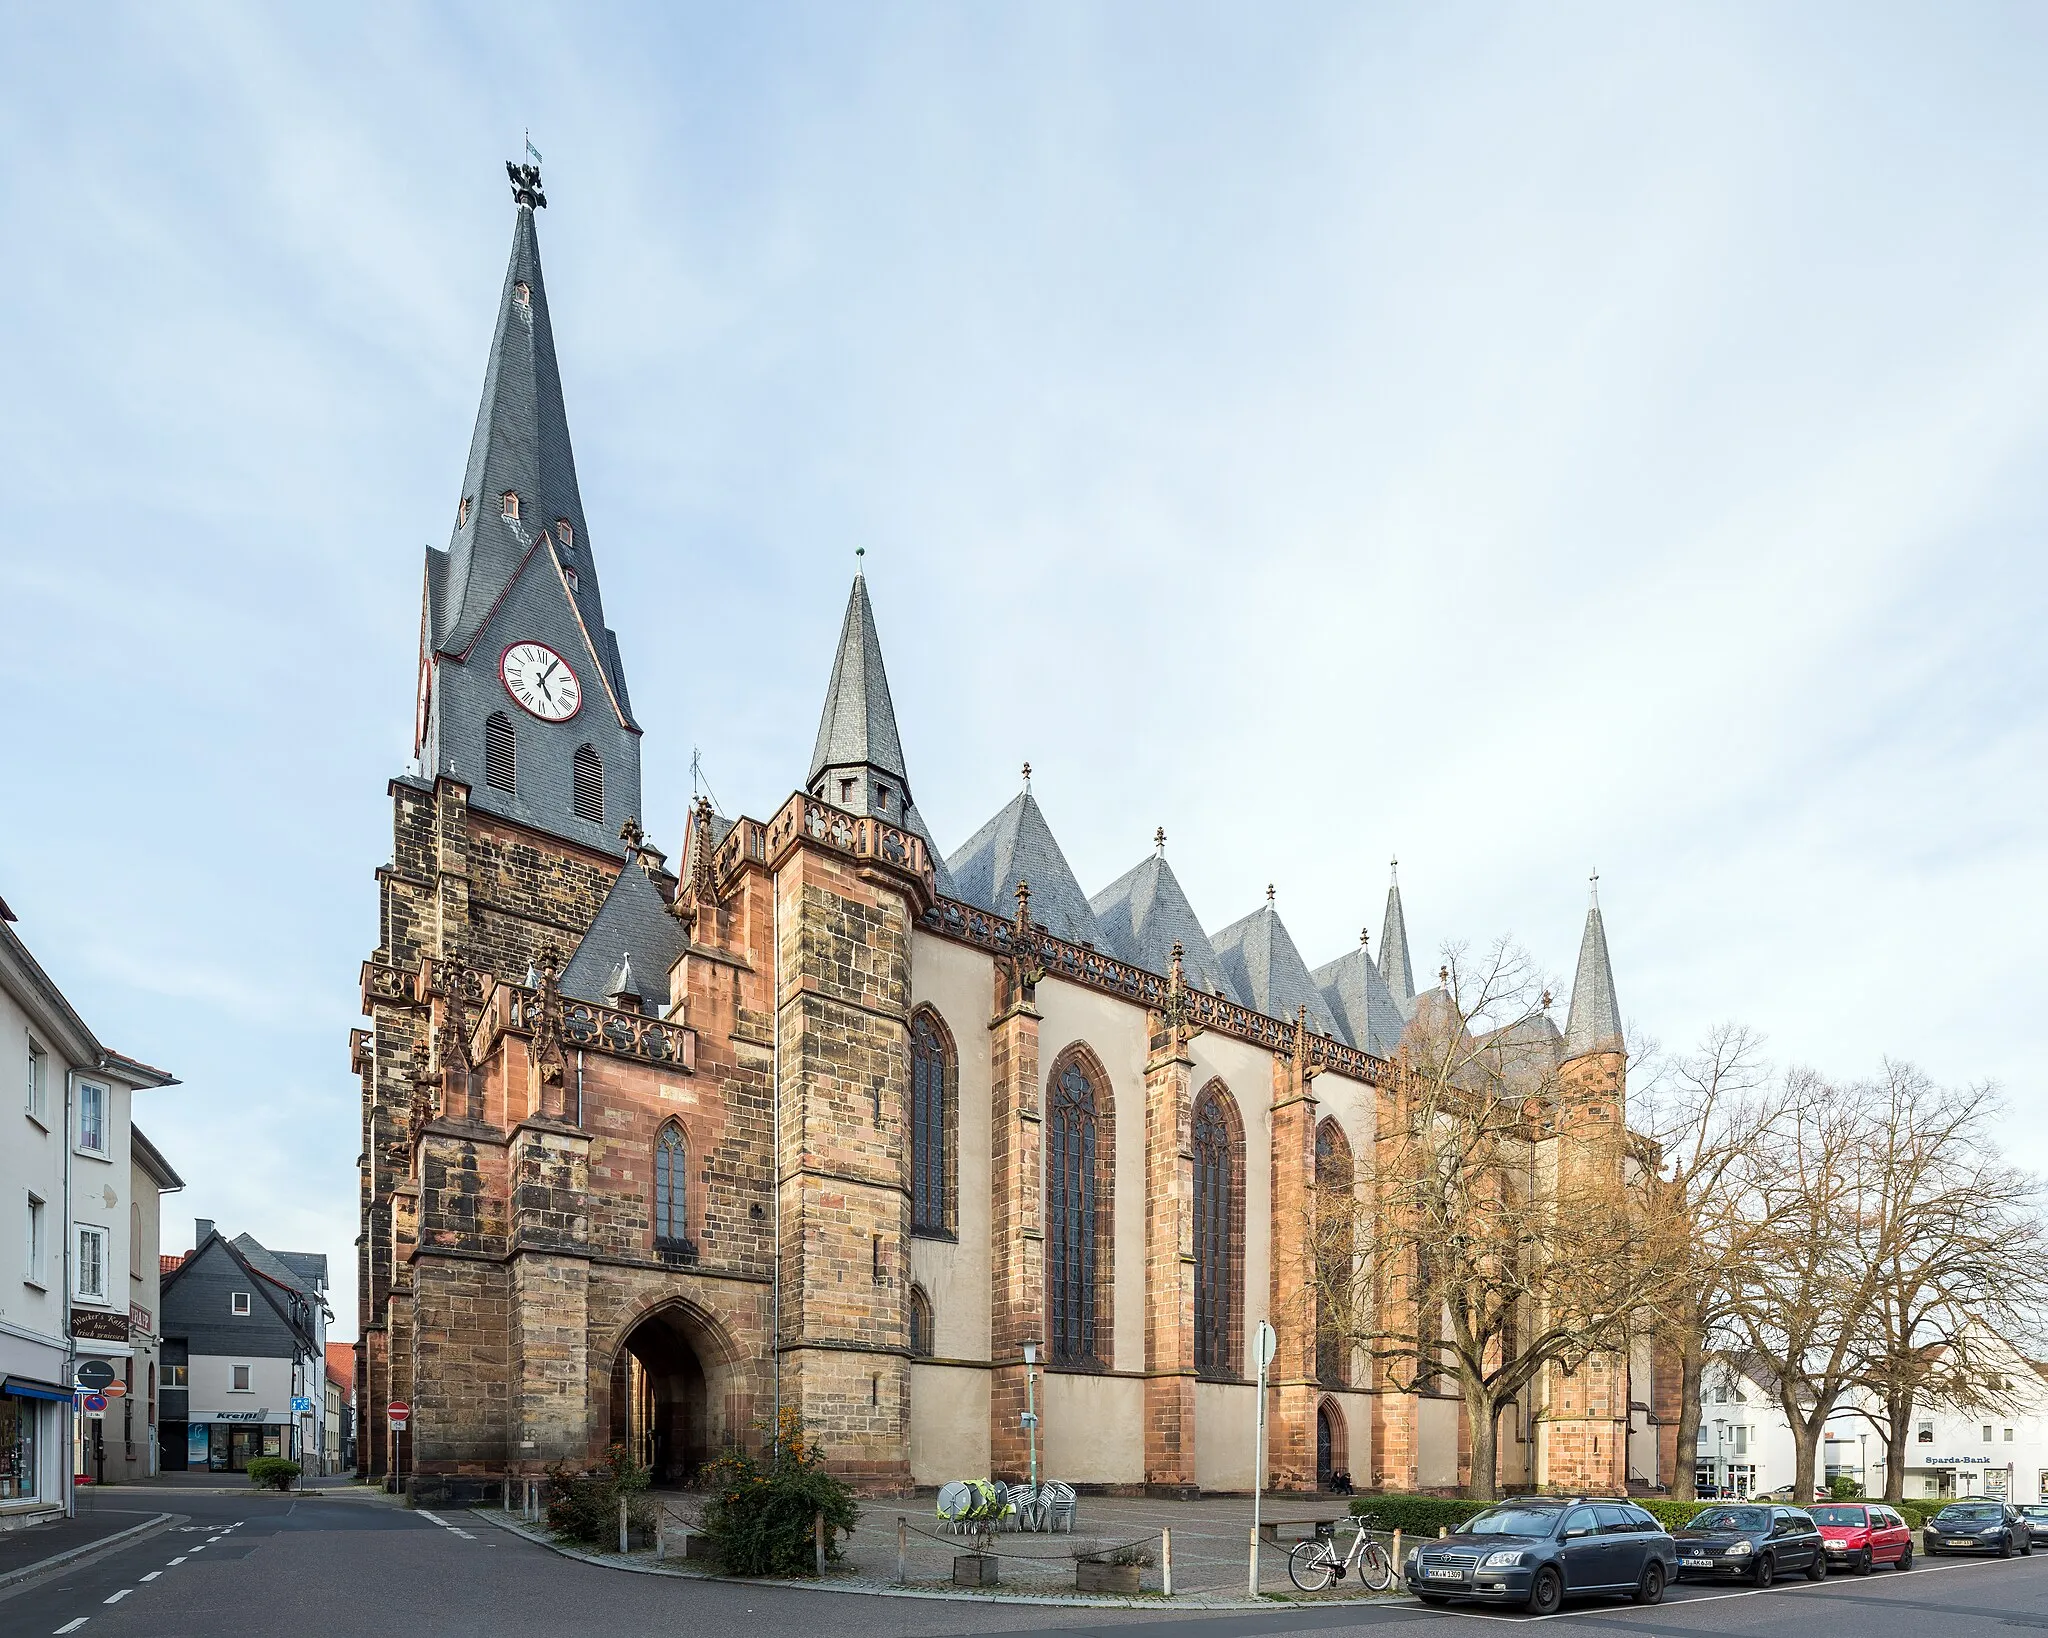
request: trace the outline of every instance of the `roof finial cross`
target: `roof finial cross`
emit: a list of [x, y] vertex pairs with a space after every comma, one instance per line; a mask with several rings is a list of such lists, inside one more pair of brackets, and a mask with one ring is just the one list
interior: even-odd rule
[[1369, 927], [1361, 927], [1360, 942], [1362, 948], [1369, 946], [1370, 931]]
[[1162, 825], [1155, 830], [1155, 857], [1163, 857], [1164, 849], [1166, 842], [1166, 833]]
[[1266, 888], [1266, 895], [1267, 903], [1270, 908], [1273, 905], [1275, 897], [1275, 888], [1274, 884], [1269, 882]]
[[1028, 794], [1030, 789], [1032, 773], [1032, 765], [1027, 761], [1022, 764], [1022, 774], [1024, 789]]
[[1598, 888], [1599, 874], [1596, 867], [1589, 876], [1590, 890], [1590, 907], [1598, 908]]
[[506, 162], [506, 169], [516, 203], [521, 208], [545, 208], [547, 203], [542, 187], [538, 155], [528, 140], [526, 152], [534, 157], [534, 163]]
[[1390, 885], [1398, 886], [1398, 857], [1396, 856], [1390, 859]]

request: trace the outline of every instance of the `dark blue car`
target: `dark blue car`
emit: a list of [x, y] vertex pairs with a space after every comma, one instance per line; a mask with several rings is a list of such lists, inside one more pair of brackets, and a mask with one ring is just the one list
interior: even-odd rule
[[1645, 1605], [1660, 1602], [1677, 1566], [1673, 1541], [1651, 1514], [1626, 1501], [1533, 1497], [1502, 1502], [1473, 1517], [1457, 1533], [1423, 1542], [1407, 1554], [1402, 1570], [1407, 1588], [1425, 1603], [1442, 1603], [1454, 1598], [1525, 1606], [1535, 1614], [1555, 1613], [1567, 1596], [1624, 1594]]

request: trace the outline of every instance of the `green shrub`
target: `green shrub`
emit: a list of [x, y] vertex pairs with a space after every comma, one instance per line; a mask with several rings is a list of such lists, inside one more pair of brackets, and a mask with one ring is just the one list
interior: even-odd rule
[[249, 1461], [246, 1471], [252, 1484], [258, 1487], [270, 1487], [281, 1491], [288, 1490], [293, 1481], [300, 1477], [302, 1470], [299, 1464], [288, 1459], [275, 1457], [258, 1457]]
[[730, 1450], [705, 1467], [703, 1481], [710, 1494], [702, 1527], [725, 1574], [755, 1576], [811, 1576], [815, 1574], [815, 1519], [822, 1512], [826, 1523], [827, 1561], [836, 1563], [842, 1556], [836, 1537], [852, 1533], [859, 1514], [846, 1483], [825, 1471], [821, 1453], [807, 1440], [799, 1413], [785, 1409], [774, 1451], [761, 1454]]
[[655, 1522], [655, 1505], [646, 1496], [651, 1477], [649, 1470], [633, 1461], [623, 1446], [612, 1446], [602, 1466], [589, 1473], [573, 1473], [560, 1463], [547, 1472], [547, 1524], [550, 1530], [579, 1543], [617, 1549], [620, 1502], [626, 1499], [630, 1534], [643, 1538], [651, 1535]]
[[1845, 1476], [1839, 1475], [1827, 1481], [1827, 1486], [1830, 1500], [1853, 1500], [1860, 1497], [1862, 1489], [1860, 1483]]
[[1351, 1501], [1350, 1510], [1355, 1515], [1371, 1515], [1376, 1528], [1389, 1531], [1398, 1529], [1410, 1535], [1435, 1536], [1440, 1528], [1454, 1530], [1494, 1503], [1468, 1499], [1400, 1494], [1360, 1495]]

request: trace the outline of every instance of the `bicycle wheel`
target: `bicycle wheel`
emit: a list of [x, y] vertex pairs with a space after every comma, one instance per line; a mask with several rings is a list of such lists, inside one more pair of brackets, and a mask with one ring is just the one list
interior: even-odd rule
[[1299, 1542], [1290, 1552], [1288, 1566], [1290, 1578], [1299, 1590], [1317, 1592], [1327, 1589], [1332, 1583], [1336, 1567], [1335, 1554], [1329, 1543], [1321, 1540]]
[[1395, 1567], [1387, 1550], [1375, 1540], [1368, 1540], [1361, 1554], [1359, 1569], [1361, 1581], [1371, 1591], [1384, 1591], [1393, 1586], [1396, 1578]]

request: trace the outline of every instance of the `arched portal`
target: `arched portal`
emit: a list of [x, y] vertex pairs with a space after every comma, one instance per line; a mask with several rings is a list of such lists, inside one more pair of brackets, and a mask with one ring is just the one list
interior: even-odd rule
[[1319, 1491], [1348, 1491], [1350, 1486], [1348, 1467], [1348, 1431], [1342, 1407], [1326, 1397], [1318, 1406], [1316, 1423], [1317, 1487]]
[[704, 1363], [692, 1341], [687, 1317], [678, 1309], [666, 1308], [647, 1316], [628, 1334], [614, 1361], [610, 1379], [609, 1422], [611, 1443], [623, 1445], [633, 1459], [649, 1468], [657, 1485], [678, 1485], [686, 1482], [710, 1457], [723, 1430], [713, 1426], [713, 1407]]

